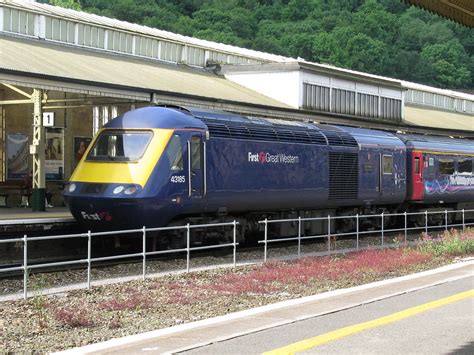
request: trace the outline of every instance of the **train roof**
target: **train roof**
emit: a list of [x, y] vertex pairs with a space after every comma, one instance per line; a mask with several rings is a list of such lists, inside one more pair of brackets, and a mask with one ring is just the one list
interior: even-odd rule
[[474, 154], [474, 141], [466, 139], [456, 139], [447, 137], [437, 136], [408, 135], [403, 134], [399, 134], [398, 137], [406, 144], [407, 148], [411, 149], [420, 150], [427, 150], [435, 152], [444, 152], [448, 153], [450, 152], [458, 154], [467, 154], [471, 155]]
[[104, 125], [104, 128], [137, 129], [152, 128], [175, 129], [187, 129], [192, 128], [205, 130], [207, 128], [201, 120], [195, 118], [187, 111], [172, 109], [164, 107], [151, 106], [132, 110], [118, 116]]
[[395, 135], [387, 132], [374, 130], [314, 123], [310, 122], [294, 121], [287, 120], [255, 117], [247, 117], [227, 112], [206, 110], [198, 108], [187, 108], [191, 114], [200, 119], [208, 126], [211, 136], [226, 138], [255, 139], [274, 141], [294, 142], [303, 143], [326, 145], [337, 147], [380, 146], [404, 149], [406, 145]]

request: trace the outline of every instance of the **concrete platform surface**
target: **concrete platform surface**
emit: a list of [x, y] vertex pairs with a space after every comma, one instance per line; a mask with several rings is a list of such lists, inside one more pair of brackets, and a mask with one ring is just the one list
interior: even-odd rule
[[46, 211], [34, 211], [30, 208], [23, 208], [19, 207], [15, 208], [0, 208], [0, 224], [5, 220], [38, 219], [43, 219], [58, 218], [69, 219], [74, 220], [68, 208], [62, 206], [60, 207], [46, 208]]
[[89, 354], [136, 353], [146, 352], [161, 353], [174, 353], [196, 348], [213, 343], [294, 322], [355, 307], [398, 295], [473, 276], [474, 272], [474, 259], [470, 258], [454, 264], [432, 270], [346, 289], [337, 290], [321, 294], [283, 302], [234, 313], [227, 315], [150, 332], [121, 338], [60, 352], [60, 354]]

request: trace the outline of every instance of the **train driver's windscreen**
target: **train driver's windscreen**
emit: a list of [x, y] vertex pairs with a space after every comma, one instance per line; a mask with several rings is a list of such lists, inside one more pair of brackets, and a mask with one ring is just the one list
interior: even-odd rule
[[101, 161], [137, 161], [142, 157], [152, 137], [153, 133], [149, 131], [103, 131], [99, 136], [89, 153], [86, 160]]

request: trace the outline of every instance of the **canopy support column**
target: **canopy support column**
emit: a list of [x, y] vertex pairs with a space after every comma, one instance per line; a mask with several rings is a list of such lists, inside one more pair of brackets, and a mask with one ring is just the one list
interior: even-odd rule
[[33, 143], [30, 151], [32, 155], [33, 165], [32, 185], [33, 189], [32, 202], [32, 207], [34, 211], [45, 211], [45, 141], [45, 131], [42, 122], [42, 104], [43, 92], [35, 88], [32, 95], [33, 106], [34, 104], [33, 119]]

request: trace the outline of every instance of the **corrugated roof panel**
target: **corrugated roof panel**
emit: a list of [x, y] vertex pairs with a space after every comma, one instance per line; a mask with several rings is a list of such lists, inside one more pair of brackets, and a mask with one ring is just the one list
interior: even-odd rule
[[284, 104], [229, 81], [224, 78], [208, 72], [179, 66], [162, 64], [149, 60], [143, 60], [118, 55], [114, 55], [37, 41], [0, 37], [0, 71], [10, 71], [40, 75], [51, 78], [56, 78], [60, 81], [81, 81], [103, 85], [132, 88], [142, 91], [157, 92], [188, 95], [192, 96], [284, 108], [290, 108]]

